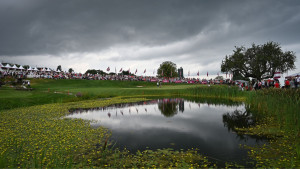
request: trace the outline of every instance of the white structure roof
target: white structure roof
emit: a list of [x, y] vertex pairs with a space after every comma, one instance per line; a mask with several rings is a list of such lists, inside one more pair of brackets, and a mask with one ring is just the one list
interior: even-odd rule
[[16, 69], [17, 69], [19, 68], [15, 65], [11, 68]]
[[8, 63], [6, 66], [3, 67], [9, 69], [12, 68]]

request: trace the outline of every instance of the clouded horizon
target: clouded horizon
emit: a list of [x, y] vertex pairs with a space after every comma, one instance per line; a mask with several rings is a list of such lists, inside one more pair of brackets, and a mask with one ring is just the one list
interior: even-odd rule
[[300, 63], [299, 59], [300, 47], [299, 31], [300, 27], [300, 0], [253, 0], [249, 1], [229, 0], [224, 1], [218, 0], [205, 1], [197, 0], [166, 0], [162, 1], [156, 0], [151, 1], [147, 0], [55, 0], [0, 0], [0, 61], [24, 65], [49, 67], [55, 69], [60, 64], [65, 71], [72, 67], [77, 72], [83, 73], [88, 69], [98, 69], [105, 70], [109, 66], [111, 70], [123, 68], [123, 70], [131, 69], [131, 72], [138, 68], [138, 75], [147, 69], [146, 75], [152, 75], [163, 61], [173, 61], [178, 67], [183, 67], [185, 76], [190, 72], [194, 77], [199, 70], [201, 75], [212, 74], [216, 75], [220, 70], [221, 61], [227, 55], [232, 55], [235, 46], [241, 46], [250, 47], [252, 43], [259, 45], [271, 41], [281, 44], [282, 50], [295, 52], [297, 57], [295, 70], [288, 73], [300, 72]]

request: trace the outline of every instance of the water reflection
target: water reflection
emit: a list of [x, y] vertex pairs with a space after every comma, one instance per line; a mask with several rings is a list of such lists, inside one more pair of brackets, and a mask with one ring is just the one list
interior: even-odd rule
[[[178, 112], [178, 107], [179, 109], [178, 103], [179, 105], [179, 100], [177, 99], [162, 99], [158, 101], [158, 108], [165, 117], [171, 117], [177, 114]], [[181, 100], [183, 103], [184, 106], [184, 102], [182, 98]], [[183, 110], [182, 111], [183, 113]]]
[[264, 142], [245, 136], [237, 138], [237, 134], [233, 132], [235, 127], [246, 127], [255, 123], [251, 114], [244, 105], [220, 105], [197, 102], [179, 98], [175, 99], [155, 99], [151, 101], [134, 103], [119, 104], [112, 106], [89, 109], [82, 109], [72, 110], [68, 118], [80, 118], [93, 120], [92, 126], [103, 126], [112, 130], [112, 140], [115, 140], [120, 148], [125, 147], [131, 151], [144, 150], [148, 147], [152, 149], [172, 148], [177, 150], [184, 149], [198, 148], [200, 152], [208, 156], [221, 161], [233, 161], [241, 163], [246, 163], [247, 154], [246, 150], [240, 148], [239, 144], [255, 145]]
[[[142, 105], [152, 105], [157, 104], [158, 106], [157, 107], [161, 114], [165, 116], [166, 117], [171, 117], [177, 114], [179, 111], [183, 113], [184, 111], [184, 99], [180, 98], [172, 99], [174, 98], [169, 98], [165, 99], [158, 99], [149, 101], [133, 103], [127, 103], [117, 104], [105, 107], [87, 108], [72, 109], [70, 110], [70, 114], [79, 114], [88, 112], [99, 111], [104, 111], [112, 109], [117, 109], [129, 107], [128, 112], [130, 115], [132, 111], [137, 113], [138, 114], [139, 113], [139, 109], [138, 107]], [[108, 111], [107, 116], [110, 118], [112, 116], [111, 111]], [[124, 115], [124, 110], [119, 110], [120, 115]], [[147, 107], [146, 109], [145, 107], [143, 111], [148, 112], [148, 111]], [[154, 111], [157, 112], [156, 107], [154, 107]], [[116, 117], [118, 114], [118, 110], [116, 110]], [[200, 108], [200, 102], [198, 105], [199, 105]], [[190, 109], [191, 108], [190, 106], [192, 105], [189, 105]]]

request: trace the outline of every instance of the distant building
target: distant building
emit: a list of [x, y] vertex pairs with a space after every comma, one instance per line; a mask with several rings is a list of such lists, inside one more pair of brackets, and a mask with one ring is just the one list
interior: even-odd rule
[[183, 68], [181, 66], [178, 70], [178, 74], [179, 78], [184, 78], [183, 73]]

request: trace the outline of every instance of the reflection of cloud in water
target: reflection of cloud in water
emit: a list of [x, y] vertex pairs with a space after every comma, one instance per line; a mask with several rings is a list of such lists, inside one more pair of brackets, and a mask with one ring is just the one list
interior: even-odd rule
[[[109, 108], [105, 109], [101, 112], [95, 111], [84, 114], [73, 114], [68, 117], [75, 118], [82, 118], [90, 120], [98, 120], [92, 125], [98, 126], [102, 125], [113, 130], [126, 131], [126, 130], [135, 131], [154, 129], [166, 129], [172, 131], [189, 133], [205, 140], [210, 141], [216, 138], [216, 134], [222, 138], [225, 143], [226, 140], [225, 133], [219, 131], [220, 128], [224, 128], [222, 120], [222, 114], [226, 112], [239, 108], [240, 109], [244, 108], [241, 106], [237, 107], [219, 106], [209, 106], [205, 104], [193, 103], [189, 103], [191, 109], [186, 109], [184, 113], [180, 113], [170, 118], [162, 117], [161, 112], [155, 112], [157, 104], [146, 105], [133, 105], [133, 107], [129, 107], [128, 110], [124, 108]], [[106, 110], [114, 110], [114, 109], [118, 112], [122, 112], [123, 116], [116, 116], [112, 115], [110, 118], [103, 115]], [[129, 114], [133, 108], [138, 114]], [[139, 107], [150, 111], [139, 111]], [[159, 100], [158, 104], [160, 104]]]
[[[171, 143], [177, 144], [177, 148], [187, 147], [192, 148], [198, 148], [211, 155], [216, 156], [215, 152], [224, 156], [224, 158], [239, 157], [240, 153], [239, 144], [245, 143], [238, 139], [236, 134], [226, 128], [223, 122], [223, 114], [237, 110], [245, 111], [244, 105], [240, 106], [235, 106], [217, 105], [191, 102], [180, 99], [165, 99], [161, 100], [154, 100], [150, 102], [144, 102], [119, 105], [115, 107], [97, 108], [91, 111], [85, 112], [81, 110], [78, 114], [75, 111], [68, 116], [70, 118], [81, 118], [91, 120], [93, 120], [92, 126], [103, 126], [112, 130], [113, 136], [119, 144], [126, 146], [142, 148], [140, 147], [145, 146], [160, 148], [164, 148]], [[249, 139], [247, 143], [255, 144], [255, 141]], [[111, 117], [108, 117], [107, 113], [111, 112]], [[186, 110], [184, 104], [188, 105]]]

